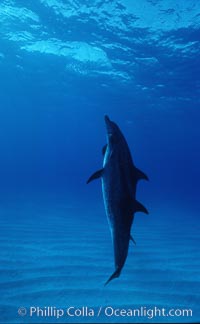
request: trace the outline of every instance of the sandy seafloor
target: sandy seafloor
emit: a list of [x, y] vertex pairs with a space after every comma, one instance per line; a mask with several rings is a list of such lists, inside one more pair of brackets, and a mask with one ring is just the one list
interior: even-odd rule
[[[1, 203], [0, 270], [1, 292], [1, 323], [33, 323], [104, 322], [108, 323], [113, 322], [198, 322], [200, 315], [200, 258], [199, 243], [200, 224], [195, 221], [195, 216], [182, 217], [182, 211], [174, 209], [169, 222], [170, 208], [158, 208], [149, 215], [137, 214], [132, 232], [137, 244], [135, 247], [131, 242], [128, 258], [120, 278], [112, 281], [108, 286], [104, 287], [104, 283], [113, 271], [113, 254], [109, 230], [103, 208], [84, 209], [80, 207], [68, 206], [63, 203], [46, 203], [26, 201], [11, 203]], [[102, 314], [97, 318], [97, 313], [101, 305], [103, 310], [107, 306], [123, 309], [131, 309], [143, 307], [150, 308], [156, 307], [170, 309], [192, 309], [193, 317], [155, 317], [151, 320], [147, 317], [113, 316], [109, 317]], [[80, 308], [84, 306], [95, 309], [95, 317], [83, 316], [75, 317], [63, 316], [57, 319], [53, 316], [29, 316], [29, 307], [54, 307], [58, 309], [70, 307]], [[25, 317], [18, 315], [18, 307], [26, 307], [28, 313]]]

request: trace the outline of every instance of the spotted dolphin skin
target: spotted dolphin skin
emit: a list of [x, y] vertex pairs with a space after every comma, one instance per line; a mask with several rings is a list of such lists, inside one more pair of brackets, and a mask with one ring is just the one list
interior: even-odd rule
[[103, 148], [102, 152], [104, 156], [103, 163], [103, 168], [94, 173], [88, 180], [87, 183], [95, 179], [100, 178], [102, 179], [102, 189], [105, 208], [111, 233], [114, 251], [115, 266], [115, 270], [104, 285], [106, 285], [113, 279], [119, 277], [127, 257], [130, 240], [134, 241], [131, 235], [131, 228], [133, 221], [135, 212], [139, 211], [148, 214], [147, 209], [140, 203], [136, 199], [136, 187], [138, 180], [143, 179], [148, 180], [148, 177], [141, 171], [134, 166], [130, 151], [126, 141], [118, 126], [110, 120], [108, 116], [105, 116], [105, 121], [107, 136], [107, 143]]

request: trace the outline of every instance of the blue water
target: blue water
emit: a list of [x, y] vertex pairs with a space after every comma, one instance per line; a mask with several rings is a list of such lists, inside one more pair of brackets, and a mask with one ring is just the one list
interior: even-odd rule
[[[194, 0], [139, 0], [92, 0], [1, 0], [0, 5], [0, 216], [0, 323], [133, 322], [198, 322], [200, 318], [199, 306], [200, 300], [200, 219], [199, 190], [200, 176], [200, 109], [200, 3]], [[149, 211], [149, 215], [136, 214], [132, 232], [137, 245], [130, 244], [129, 254], [121, 276], [104, 288], [104, 283], [114, 270], [112, 244], [103, 204], [100, 180], [86, 185], [87, 178], [102, 165], [102, 148], [107, 142], [103, 115], [106, 114], [119, 125], [128, 142], [135, 165], [147, 174], [151, 181], [138, 183], [137, 198]], [[105, 313], [106, 306], [121, 310], [140, 308], [191, 309], [193, 316], [147, 316], [109, 315]], [[94, 316], [68, 316], [65, 310], [70, 307], [78, 308], [87, 307], [94, 310]], [[64, 315], [56, 318], [55, 313], [45, 315], [45, 307], [65, 311]], [[31, 307], [40, 308], [40, 313], [29, 314]], [[19, 307], [27, 308], [20, 315]], [[103, 311], [97, 317], [101, 306]]]

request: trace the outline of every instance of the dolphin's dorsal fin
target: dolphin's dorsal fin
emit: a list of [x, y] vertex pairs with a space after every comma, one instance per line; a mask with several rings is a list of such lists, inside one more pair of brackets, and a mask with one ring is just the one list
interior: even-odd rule
[[132, 236], [133, 235], [130, 235], [130, 239], [136, 246], [136, 242]]
[[102, 155], [104, 156], [107, 148], [107, 144], [105, 144], [102, 149]]
[[87, 180], [87, 184], [93, 180], [97, 179], [101, 177], [103, 172], [103, 169], [96, 171], [95, 173], [91, 175], [89, 179]]
[[148, 181], [149, 180], [147, 176], [147, 175], [137, 168], [135, 168], [134, 171], [135, 176], [137, 180], [143, 179]]
[[149, 214], [147, 209], [139, 202], [136, 200], [135, 201], [135, 205], [134, 212], [143, 212], [147, 214]]

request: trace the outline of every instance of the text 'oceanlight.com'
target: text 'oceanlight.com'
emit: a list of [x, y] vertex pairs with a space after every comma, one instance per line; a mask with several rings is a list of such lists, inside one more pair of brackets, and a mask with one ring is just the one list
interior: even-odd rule
[[173, 308], [169, 309], [165, 308], [153, 307], [152, 308], [143, 306], [138, 308], [121, 308], [109, 306], [103, 307], [101, 306], [96, 308], [92, 307], [85, 306], [79, 307], [72, 306], [64, 308], [59, 308], [51, 306], [45, 307], [32, 306], [27, 308], [21, 306], [18, 310], [18, 314], [22, 317], [27, 316], [32, 317], [39, 317], [43, 318], [48, 317], [58, 319], [62, 317], [107, 317], [113, 317], [117, 318], [122, 317], [145, 317], [151, 319], [158, 317], [192, 317], [193, 313], [192, 309]]

